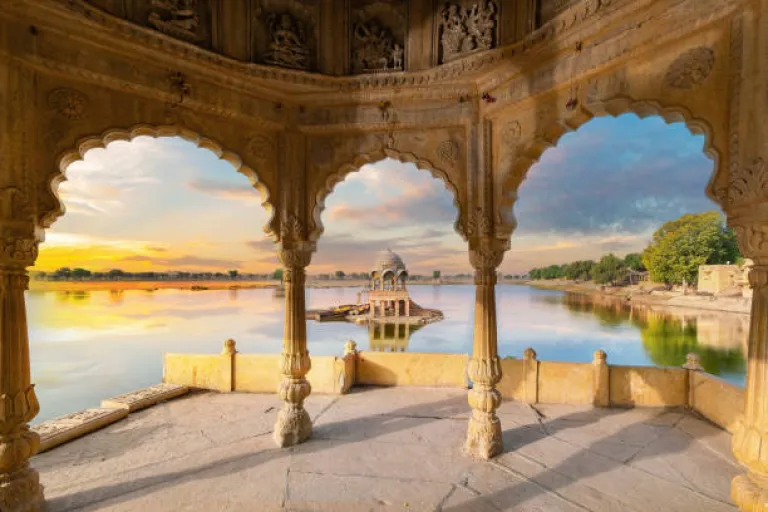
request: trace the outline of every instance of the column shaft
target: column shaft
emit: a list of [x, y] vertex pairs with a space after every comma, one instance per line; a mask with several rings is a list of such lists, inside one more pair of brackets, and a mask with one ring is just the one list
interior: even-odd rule
[[28, 428], [28, 423], [39, 413], [39, 406], [30, 376], [29, 344], [24, 293], [28, 286], [27, 267], [33, 264], [37, 256], [37, 242], [30, 227], [23, 236], [11, 234], [1, 225], [0, 231], [3, 235], [0, 256], [0, 512], [26, 512], [42, 510], [44, 506], [43, 489], [39, 482], [38, 472], [30, 467], [28, 459], [37, 452], [40, 443], [39, 436]]
[[501, 403], [501, 396], [495, 387], [502, 377], [501, 368], [497, 352], [497, 331], [495, 297], [496, 269], [501, 262], [504, 251], [495, 240], [480, 240], [475, 247], [470, 246], [470, 260], [475, 270], [475, 283], [476, 289], [474, 327], [473, 353], [468, 365], [468, 375], [474, 385], [468, 395], [468, 402], [472, 409], [472, 415], [469, 422], [465, 450], [469, 455], [487, 460], [502, 452], [501, 424], [495, 412]]
[[312, 253], [307, 249], [282, 249], [279, 254], [284, 266], [285, 294], [285, 315], [283, 352], [281, 356], [281, 369], [282, 379], [277, 393], [284, 402], [283, 408], [279, 411], [273, 434], [276, 443], [282, 447], [290, 446], [303, 442], [311, 436], [312, 428], [310, 417], [302, 405], [311, 392], [311, 386], [305, 377], [311, 367], [306, 337], [305, 278], [305, 268], [308, 264]]
[[732, 484], [732, 497], [742, 510], [757, 512], [768, 512], [768, 275], [768, 265], [755, 265], [750, 272], [749, 279], [753, 289], [752, 305], [748, 343], [748, 361], [744, 420], [735, 431], [732, 443], [734, 454], [747, 469], [747, 473], [736, 477]]

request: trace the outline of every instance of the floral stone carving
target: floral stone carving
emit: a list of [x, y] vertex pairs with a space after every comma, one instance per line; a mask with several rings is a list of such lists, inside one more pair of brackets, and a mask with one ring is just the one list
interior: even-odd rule
[[441, 14], [440, 26], [441, 64], [464, 56], [477, 51], [487, 50], [494, 47], [495, 41], [497, 7], [493, 0], [482, 0], [470, 8], [466, 8], [454, 3], [447, 4]]
[[454, 165], [457, 161], [459, 157], [459, 152], [460, 152], [458, 144], [455, 141], [449, 140], [441, 142], [437, 149], [437, 154], [440, 159], [450, 165]]
[[79, 120], [86, 117], [87, 103], [87, 98], [81, 93], [75, 90], [64, 88], [53, 90], [48, 97], [48, 106], [59, 115], [72, 120]]
[[302, 22], [288, 13], [270, 13], [265, 17], [270, 36], [269, 49], [263, 58], [265, 63], [293, 69], [308, 70], [310, 66], [310, 52], [307, 40], [307, 35]]
[[174, 37], [191, 42], [196, 42], [200, 39], [197, 32], [199, 25], [199, 18], [197, 0], [152, 0], [153, 11], [149, 13], [148, 23], [161, 32]]
[[354, 26], [351, 42], [352, 48], [352, 66], [354, 74], [372, 71], [391, 70], [403, 70], [404, 44], [396, 41], [391, 31], [385, 27], [377, 20], [359, 21]]
[[671, 65], [665, 78], [665, 82], [671, 87], [681, 89], [690, 89], [704, 82], [711, 72], [714, 66], [715, 58], [713, 50], [707, 47], [699, 47], [688, 51], [679, 56]]

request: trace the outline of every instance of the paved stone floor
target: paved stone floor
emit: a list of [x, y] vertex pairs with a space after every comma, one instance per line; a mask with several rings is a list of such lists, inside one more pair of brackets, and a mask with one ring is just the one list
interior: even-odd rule
[[281, 450], [274, 448], [270, 432], [280, 402], [272, 395], [200, 393], [181, 398], [132, 415], [117, 424], [32, 458], [46, 488], [49, 510], [172, 511], [365, 511], [369, 510], [460, 511], [683, 511], [710, 512], [736, 510], [729, 502], [729, 480], [740, 471], [730, 452], [729, 434], [684, 412], [655, 409], [612, 410], [505, 402], [500, 410], [506, 452], [491, 462], [476, 462], [460, 454], [468, 413], [464, 390], [417, 388], [358, 389], [343, 397], [312, 395], [306, 404], [315, 424], [314, 437], [302, 446]]

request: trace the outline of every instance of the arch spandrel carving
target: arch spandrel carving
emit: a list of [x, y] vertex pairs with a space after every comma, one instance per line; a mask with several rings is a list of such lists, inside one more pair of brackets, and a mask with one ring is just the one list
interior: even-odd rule
[[732, 34], [727, 24], [667, 47], [637, 65], [610, 69], [583, 79], [578, 77], [550, 94], [518, 103], [494, 115], [495, 174], [497, 211], [503, 222], [514, 224], [513, 209], [519, 187], [530, 169], [547, 149], [554, 147], [563, 135], [576, 130], [594, 117], [632, 113], [641, 117], [660, 116], [668, 123], [684, 122], [691, 133], [705, 135], [703, 151], [714, 162], [714, 169], [705, 191], [712, 200], [723, 206], [723, 189], [727, 188], [729, 155], [733, 152], [732, 126], [739, 121], [730, 119], [733, 68], [741, 64], [732, 57]]
[[468, 194], [466, 187], [466, 145], [463, 126], [449, 129], [410, 131], [380, 132], [355, 135], [347, 134], [340, 136], [315, 137], [310, 140], [308, 157], [309, 165], [308, 179], [312, 226], [309, 236], [310, 240], [317, 241], [324, 231], [321, 216], [325, 206], [325, 201], [337, 185], [351, 173], [359, 171], [362, 166], [390, 158], [406, 163], [413, 163], [417, 168], [429, 172], [434, 177], [441, 180], [453, 196], [457, 214], [453, 227], [464, 239], [464, 214], [467, 210]]
[[[196, 112], [181, 104], [166, 103], [77, 83], [63, 85], [60, 81], [50, 84], [42, 80], [39, 89], [39, 126], [45, 127], [41, 132], [35, 165], [38, 175], [38, 224], [43, 228], [48, 228], [66, 211], [58, 195], [58, 187], [66, 178], [66, 169], [72, 163], [83, 158], [87, 151], [94, 148], [103, 148], [113, 141], [130, 141], [139, 136], [160, 137], [177, 136], [214, 153], [217, 157], [230, 163], [236, 171], [248, 177], [254, 187], [260, 192], [262, 204], [268, 211], [270, 219], [263, 231], [277, 239], [278, 233], [274, 212], [279, 198], [273, 196], [277, 180], [275, 134], [207, 114]], [[215, 140], [203, 134], [216, 133]]]

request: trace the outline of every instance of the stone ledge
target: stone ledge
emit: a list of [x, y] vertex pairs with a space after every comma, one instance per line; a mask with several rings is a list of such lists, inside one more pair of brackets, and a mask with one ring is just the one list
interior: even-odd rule
[[111, 424], [124, 418], [128, 415], [128, 409], [122, 408], [118, 409], [112, 408], [94, 408], [70, 414], [31, 426], [31, 430], [39, 435], [41, 440], [38, 454]]
[[134, 412], [167, 400], [186, 394], [190, 389], [186, 386], [174, 384], [164, 383], [101, 401], [101, 408], [123, 409], [129, 412]]

